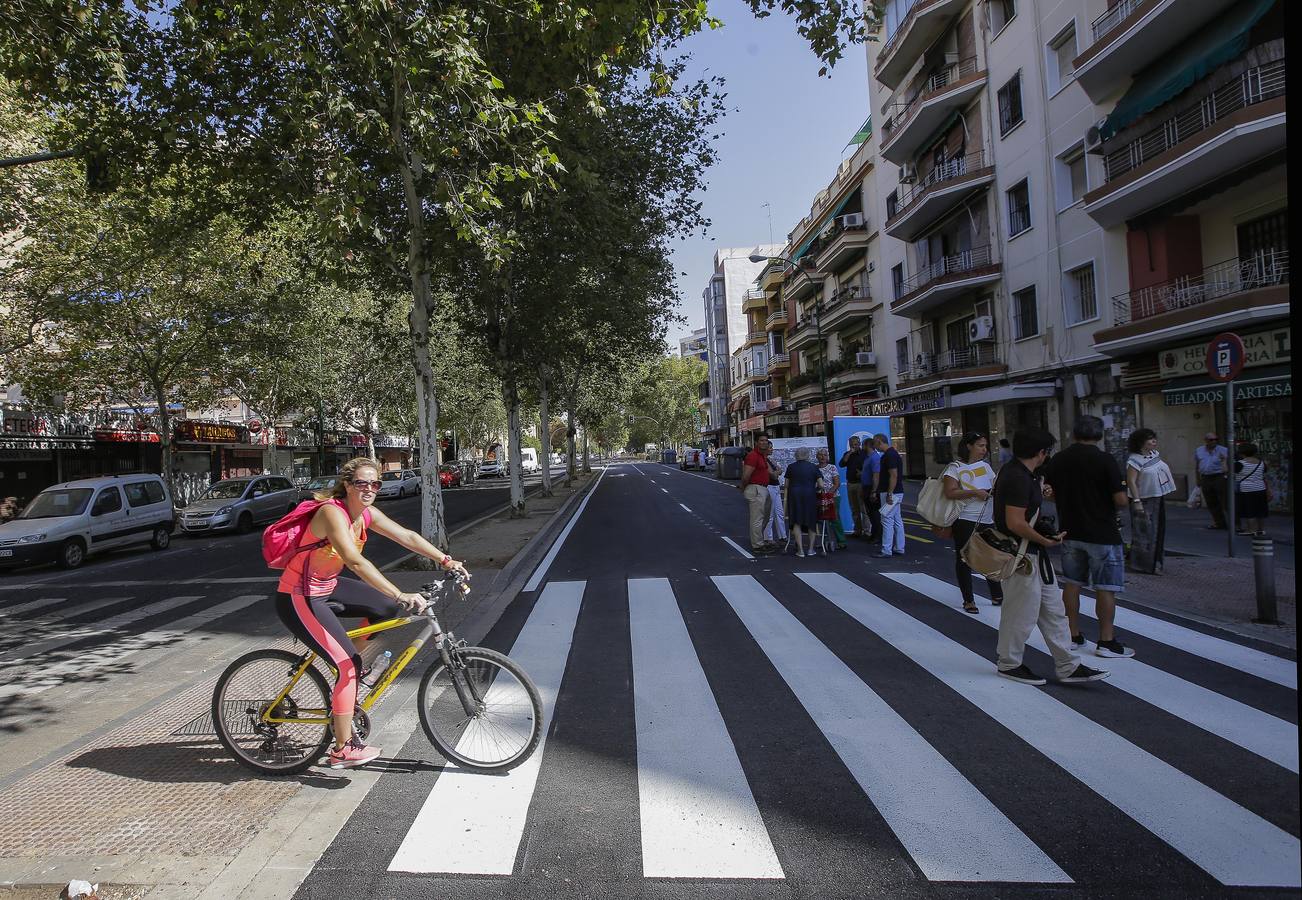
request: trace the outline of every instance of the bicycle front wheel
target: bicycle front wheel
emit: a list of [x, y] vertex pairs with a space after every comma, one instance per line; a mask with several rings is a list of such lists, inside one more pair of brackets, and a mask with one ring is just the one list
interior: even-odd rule
[[543, 727], [542, 702], [536, 686], [519, 666], [505, 655], [487, 648], [466, 647], [450, 650], [451, 669], [440, 659], [425, 672], [418, 695], [420, 720], [430, 740], [445, 758], [466, 769], [484, 772], [504, 772], [516, 767], [529, 758], [541, 740]]
[[[331, 728], [319, 720], [330, 718], [330, 692], [324, 676], [315, 666], [310, 666], [279, 703], [272, 707], [302, 663], [302, 656], [280, 649], [264, 649], [248, 653], [231, 664], [218, 679], [212, 698], [212, 719], [218, 739], [239, 763], [262, 774], [289, 775], [304, 771], [321, 759], [331, 738]], [[287, 721], [264, 722], [264, 712], [277, 719], [307, 718], [318, 722]]]

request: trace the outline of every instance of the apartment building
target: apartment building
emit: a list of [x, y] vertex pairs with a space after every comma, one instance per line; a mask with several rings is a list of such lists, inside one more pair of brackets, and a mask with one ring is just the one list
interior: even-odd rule
[[1270, 454], [1286, 499], [1291, 436], [1278, 369], [1288, 361], [1282, 4], [1268, 0], [887, 0], [882, 33], [867, 47], [871, 104], [881, 127], [875, 215], [883, 222], [879, 264], [887, 272], [890, 312], [908, 324], [891, 349], [895, 395], [876, 412], [890, 415], [914, 477], [941, 470], [961, 432], [978, 429], [998, 439], [1029, 423], [1066, 435], [1079, 412], [1103, 415], [1108, 449], [1121, 454], [1128, 432], [1142, 425], [1157, 429], [1176, 475], [1191, 478], [1192, 452], [1204, 430], [1224, 430], [1222, 413], [1196, 359], [1210, 336], [1233, 327], [1249, 344], [1255, 372], [1237, 426]]
[[743, 310], [745, 298], [757, 274], [765, 263], [752, 263], [749, 258], [752, 254], [775, 255], [781, 250], [777, 245], [762, 244], [744, 248], [719, 248], [714, 255], [714, 271], [703, 294], [709, 376], [708, 385], [702, 388], [708, 398], [708, 405], [702, 404], [703, 409], [708, 408], [708, 423], [702, 426], [702, 436], [717, 446], [723, 446], [736, 436], [736, 426], [730, 411], [732, 387], [731, 369], [733, 352], [747, 344], [748, 336], [746, 316]]

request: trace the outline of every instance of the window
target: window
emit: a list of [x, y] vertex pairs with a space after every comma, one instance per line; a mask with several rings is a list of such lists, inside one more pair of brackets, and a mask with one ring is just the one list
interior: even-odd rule
[[948, 350], [955, 354], [967, 349], [971, 344], [971, 326], [975, 319], [973, 315], [950, 322], [945, 326], [946, 336], [946, 345]]
[[121, 494], [118, 488], [114, 486], [101, 491], [96, 500], [91, 514], [96, 516], [120, 510], [122, 506]]
[[904, 294], [904, 271], [903, 262], [893, 267], [891, 271], [893, 294], [893, 299], [898, 300]]
[[1009, 219], [1009, 232], [1010, 238], [1030, 229], [1031, 225], [1029, 194], [1029, 183], [1026, 179], [1007, 191], [1007, 199]]
[[886, 210], [888, 219], [893, 218], [898, 212], [898, 190], [892, 190], [886, 199]]
[[1013, 294], [1013, 312], [1015, 339], [1020, 340], [1039, 335], [1038, 316], [1035, 287], [1031, 286]]
[[908, 338], [899, 338], [896, 342], [897, 372], [903, 373], [907, 371], [909, 367], [909, 359]]
[[1061, 211], [1080, 201], [1088, 189], [1086, 162], [1083, 143], [1079, 143], [1055, 159], [1055, 187], [1057, 208]]
[[1273, 212], [1263, 217], [1239, 224], [1236, 230], [1237, 245], [1239, 259], [1246, 259], [1274, 254], [1288, 249], [1288, 231], [1287, 208]]
[[1068, 324], [1075, 325], [1098, 318], [1098, 309], [1095, 285], [1094, 264], [1090, 263], [1067, 272], [1065, 291], [1067, 307]]
[[1074, 76], [1074, 62], [1077, 52], [1075, 25], [1074, 21], [1048, 43], [1047, 66], [1047, 75], [1051, 93], [1056, 92], [1071, 81]]
[[131, 483], [124, 485], [124, 489], [129, 507], [140, 507], [164, 501], [164, 491], [159, 483], [151, 481]]
[[1005, 135], [1023, 121], [1022, 100], [1020, 88], [1020, 71], [998, 91], [999, 124], [1001, 136]]
[[1016, 14], [1016, 7], [1015, 0], [988, 0], [987, 7], [992, 34], [998, 34]]

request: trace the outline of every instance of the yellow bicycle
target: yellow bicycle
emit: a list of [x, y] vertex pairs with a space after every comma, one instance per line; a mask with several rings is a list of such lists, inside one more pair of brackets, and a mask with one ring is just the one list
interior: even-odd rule
[[[543, 732], [543, 706], [537, 689], [526, 673], [506, 655], [487, 648], [469, 646], [442, 631], [433, 609], [441, 594], [466, 583], [463, 575], [452, 573], [424, 586], [420, 593], [430, 602], [423, 614], [386, 620], [347, 632], [353, 639], [424, 621], [425, 627], [391, 664], [357, 706], [353, 724], [355, 733], [364, 741], [371, 730], [369, 712], [424, 645], [432, 640], [439, 654], [421, 679], [418, 696], [420, 722], [429, 739], [445, 758], [466, 769], [483, 772], [505, 772], [524, 762], [536, 750]], [[240, 764], [263, 774], [288, 775], [304, 771], [322, 758], [332, 737], [329, 687], [312, 651], [298, 654], [282, 649], [268, 648], [250, 652], [233, 662], [217, 680], [212, 699], [212, 718], [218, 739]]]

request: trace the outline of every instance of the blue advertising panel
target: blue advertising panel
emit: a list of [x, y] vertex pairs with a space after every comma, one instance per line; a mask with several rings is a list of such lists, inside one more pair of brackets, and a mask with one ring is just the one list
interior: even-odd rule
[[[865, 443], [870, 443], [874, 434], [881, 433], [890, 436], [890, 418], [883, 416], [835, 416], [832, 421], [834, 445], [836, 449], [836, 458], [835, 462], [839, 462], [844, 453], [848, 450], [850, 437], [857, 436]], [[848, 493], [845, 486], [846, 473], [841, 467], [842, 486], [839, 499], [839, 512], [842, 525], [847, 534], [853, 529], [853, 519], [848, 500]]]

